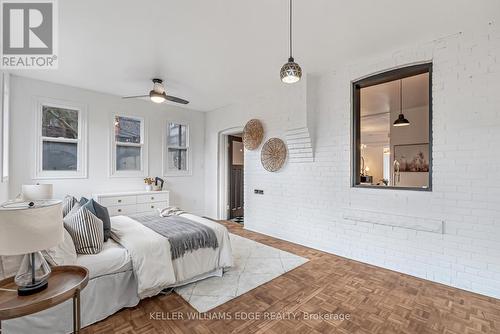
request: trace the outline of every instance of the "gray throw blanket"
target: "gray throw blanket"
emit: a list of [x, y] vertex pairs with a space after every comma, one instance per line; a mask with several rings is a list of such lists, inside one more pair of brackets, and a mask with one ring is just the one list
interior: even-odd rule
[[218, 245], [216, 234], [212, 229], [202, 224], [190, 220], [180, 216], [175, 216], [161, 217], [157, 214], [146, 213], [130, 215], [129, 217], [139, 222], [152, 230], [168, 239], [171, 246], [172, 261], [183, 256], [186, 252], [190, 252], [202, 248], [209, 248], [216, 249]]

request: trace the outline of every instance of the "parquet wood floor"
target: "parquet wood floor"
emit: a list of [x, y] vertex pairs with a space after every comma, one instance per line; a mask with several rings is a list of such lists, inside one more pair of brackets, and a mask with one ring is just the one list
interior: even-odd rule
[[[101, 334], [108, 333], [131, 334], [196, 333], [202, 334], [241, 333], [323, 333], [362, 334], [382, 333], [387, 334], [400, 333], [459, 334], [500, 333], [500, 300], [479, 295], [336, 256], [245, 230], [237, 223], [223, 222], [232, 233], [311, 259], [307, 263], [205, 314], [205, 318], [231, 314], [232, 320], [207, 319], [187, 320], [188, 315], [197, 314], [195, 310], [177, 294], [158, 296], [141, 301], [137, 307], [125, 309], [106, 319], [83, 330], [83, 334]], [[330, 314], [350, 314], [350, 320], [336, 319]], [[246, 314], [237, 312], [246, 312], [258, 319], [236, 319], [238, 313], [242, 317]], [[320, 319], [304, 319], [305, 314], [322, 314]], [[277, 316], [284, 316], [296, 313], [284, 320], [270, 319]], [[171, 320], [175, 316], [185, 319]]]

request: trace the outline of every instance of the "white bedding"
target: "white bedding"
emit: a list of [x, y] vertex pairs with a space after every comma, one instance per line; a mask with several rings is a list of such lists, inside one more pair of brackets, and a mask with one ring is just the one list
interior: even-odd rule
[[77, 257], [76, 264], [88, 268], [90, 279], [101, 276], [127, 271], [132, 269], [132, 264], [130, 256], [126, 249], [112, 239], [108, 239], [104, 244], [101, 252], [97, 254], [87, 255], [80, 255]]
[[182, 214], [183, 217], [205, 225], [213, 229], [217, 237], [219, 247], [215, 249], [207, 248], [200, 249], [186, 254], [180, 258], [172, 261], [168, 239], [155, 232], [129, 217], [123, 216], [116, 216], [111, 218], [112, 236], [119, 243], [126, 248], [131, 258], [134, 272], [138, 282], [138, 294], [141, 299], [155, 295], [165, 288], [179, 285], [194, 278], [232, 266], [232, 254], [228, 231], [224, 226], [207, 219], [190, 214]]

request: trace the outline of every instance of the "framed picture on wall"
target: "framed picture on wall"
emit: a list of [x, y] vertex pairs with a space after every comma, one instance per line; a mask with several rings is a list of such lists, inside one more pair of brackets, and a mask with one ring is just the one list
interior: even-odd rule
[[422, 143], [420, 144], [398, 145], [394, 145], [394, 160], [398, 161], [400, 165], [400, 172], [429, 172], [429, 143]]

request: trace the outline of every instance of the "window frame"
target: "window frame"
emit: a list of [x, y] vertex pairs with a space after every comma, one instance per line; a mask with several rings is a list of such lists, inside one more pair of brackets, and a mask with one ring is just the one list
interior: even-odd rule
[[[189, 122], [183, 121], [170, 120], [166, 120], [163, 127], [163, 133], [162, 156], [162, 172], [163, 176], [169, 177], [188, 176], [192, 176], [192, 160], [191, 137], [191, 126]], [[168, 158], [168, 148], [181, 149], [186, 149], [186, 156], [187, 162], [186, 161], [187, 170], [177, 170], [169, 169]], [[169, 135], [168, 130], [170, 124], [176, 124], [181, 125], [186, 127], [186, 146], [177, 146], [171, 145], [168, 141]]]
[[[351, 98], [352, 104], [351, 117], [351, 188], [355, 188], [362, 189], [364, 188], [371, 189], [404, 190], [417, 191], [432, 192], [433, 182], [433, 145], [432, 130], [433, 112], [432, 93], [433, 71], [433, 66], [432, 62], [426, 62], [420, 64], [404, 66], [374, 74], [351, 82]], [[360, 137], [361, 133], [360, 128], [360, 117], [361, 113], [360, 106], [360, 89], [413, 76], [424, 73], [429, 73], [429, 140], [429, 185], [427, 188], [415, 187], [380, 186], [376, 185], [360, 185], [360, 172], [361, 164], [360, 160], [361, 142]]]
[[0, 179], [2, 183], [7, 183], [9, 180], [9, 163], [10, 165], [9, 144], [10, 140], [9, 139], [10, 102], [10, 74], [2, 72], [0, 78], [0, 92], [2, 95], [0, 98], [1, 103], [0, 107], [1, 113], [1, 121], [0, 141], [1, 145], [0, 150], [1, 154]]
[[[87, 130], [87, 106], [80, 103], [49, 98], [35, 98], [35, 131], [36, 137], [35, 150], [34, 179], [60, 179], [83, 178], [87, 178], [87, 157], [88, 153], [87, 140], [88, 135]], [[74, 139], [47, 137], [42, 136], [42, 130], [43, 106], [48, 106], [56, 108], [68, 109], [78, 111], [78, 138]], [[77, 169], [74, 171], [47, 171], [43, 170], [43, 141], [66, 143], [69, 142], [77, 144]]]
[[[147, 135], [148, 135], [146, 119], [144, 117], [122, 113], [112, 113], [111, 117], [110, 138], [110, 174], [110, 178], [127, 178], [148, 177], [148, 142]], [[121, 117], [130, 118], [141, 121], [141, 143], [135, 143], [117, 142], [115, 135], [115, 117]], [[132, 147], [137, 147], [141, 148], [141, 168], [138, 170], [117, 170], [116, 165], [116, 150], [117, 146]]]

